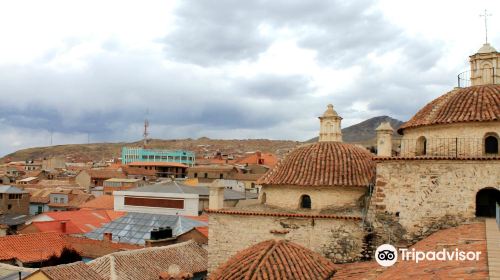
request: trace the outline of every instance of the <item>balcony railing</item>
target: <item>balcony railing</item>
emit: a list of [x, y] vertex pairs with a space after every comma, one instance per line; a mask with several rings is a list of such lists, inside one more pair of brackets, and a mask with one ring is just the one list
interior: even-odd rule
[[494, 68], [480, 68], [480, 69], [464, 71], [457, 76], [458, 87], [460, 88], [472, 86], [476, 85], [493, 84], [500, 84], [500, 74], [499, 69]]
[[393, 145], [393, 156], [408, 157], [450, 157], [454, 158], [465, 157], [475, 157], [498, 156], [498, 146], [496, 151], [489, 151], [485, 149], [485, 140], [481, 138], [424, 138], [422, 137], [418, 139], [402, 139], [394, 140]]

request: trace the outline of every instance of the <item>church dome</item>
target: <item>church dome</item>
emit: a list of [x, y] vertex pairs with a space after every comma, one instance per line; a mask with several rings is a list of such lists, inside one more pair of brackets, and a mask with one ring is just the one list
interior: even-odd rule
[[269, 240], [257, 244], [238, 253], [221, 266], [214, 272], [210, 275], [210, 279], [225, 280], [248, 279], [262, 279], [275, 280], [296, 279], [300, 280], [304, 279], [333, 279], [333, 276], [336, 271], [334, 264], [322, 256], [299, 245], [285, 240]]
[[477, 53], [493, 53], [497, 52], [495, 48], [490, 45], [489, 43], [485, 43], [478, 51]]
[[404, 130], [411, 128], [432, 125], [457, 123], [472, 122], [479, 122], [500, 121], [500, 85], [496, 84], [481, 85], [464, 88], [455, 89], [432, 101], [425, 106], [407, 122], [398, 129], [398, 133], [403, 134]]
[[276, 185], [319, 186], [367, 186], [372, 182], [375, 175], [375, 165], [372, 159], [372, 154], [364, 148], [351, 144], [339, 142], [319, 142], [317, 143], [304, 146], [294, 149], [271, 170], [259, 180], [259, 184]]

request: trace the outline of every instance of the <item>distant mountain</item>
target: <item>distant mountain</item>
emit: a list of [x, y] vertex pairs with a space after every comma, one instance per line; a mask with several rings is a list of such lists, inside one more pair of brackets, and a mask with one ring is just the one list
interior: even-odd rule
[[[376, 134], [375, 130], [382, 122], [389, 121], [395, 132], [394, 137], [398, 138], [396, 131], [404, 122], [387, 116], [377, 116], [379, 117], [374, 117], [357, 124], [347, 127], [342, 130], [343, 141], [346, 142], [366, 144], [370, 144], [375, 143]], [[315, 137], [306, 142], [314, 142], [318, 141], [318, 137]]]
[[[255, 139], [231, 140], [225, 140], [211, 139], [206, 137], [202, 137], [197, 139], [188, 139], [166, 140], [154, 139], [150, 140], [148, 147], [158, 149], [183, 149], [196, 152], [196, 158], [202, 158], [211, 155], [217, 151], [221, 151], [228, 154], [236, 156], [243, 156], [247, 153], [259, 150], [263, 152], [270, 152], [275, 153], [279, 157], [283, 156], [286, 152], [303, 143], [299, 141]], [[13, 161], [33, 159], [36, 160], [55, 156], [64, 158], [69, 162], [73, 162], [96, 161], [121, 157], [121, 148], [124, 146], [142, 146], [142, 141], [128, 143], [103, 143], [83, 144], [61, 145], [46, 147], [39, 147], [20, 150], [5, 156], [2, 160], [4, 161], [8, 160]], [[375, 145], [376, 141], [375, 129], [382, 121], [389, 121], [395, 130], [401, 126], [403, 122], [387, 116], [381, 116], [372, 118], [355, 125], [343, 129], [343, 141], [358, 143], [368, 147]], [[306, 142], [315, 142], [319, 139], [316, 137]], [[395, 133], [395, 138], [398, 138], [397, 133]]]

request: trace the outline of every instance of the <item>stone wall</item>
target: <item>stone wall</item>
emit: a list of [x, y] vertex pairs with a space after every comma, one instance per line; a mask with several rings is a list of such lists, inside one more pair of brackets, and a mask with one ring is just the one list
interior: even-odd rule
[[309, 195], [311, 199], [311, 205], [313, 210], [320, 210], [328, 208], [355, 207], [360, 198], [366, 193], [366, 187], [347, 187], [343, 186], [327, 187], [304, 187], [290, 186], [264, 185], [261, 190], [260, 195], [261, 202], [265, 196], [265, 204], [271, 206], [290, 209], [299, 209], [301, 198], [304, 195]]
[[426, 155], [447, 156], [482, 156], [484, 152], [484, 139], [487, 134], [491, 133], [496, 136], [500, 135], [500, 125], [496, 122], [479, 122], [477, 123], [463, 123], [440, 125], [427, 126], [405, 129], [403, 137], [401, 141], [401, 155], [409, 157], [420, 155], [423, 149], [423, 144], [416, 140], [423, 136], [427, 141]]
[[209, 271], [212, 271], [238, 252], [262, 241], [273, 239], [284, 239], [292, 241], [321, 254], [335, 262], [339, 263], [353, 261], [362, 258], [364, 247], [365, 234], [360, 220], [324, 219], [266, 216], [246, 216], [211, 213], [209, 219]]
[[370, 208], [370, 219], [376, 229], [379, 233], [385, 231], [386, 238], [390, 235], [395, 239], [415, 240], [441, 228], [459, 224], [475, 217], [476, 199], [477, 192], [484, 188], [495, 188], [500, 190], [500, 160], [487, 160], [483, 161], [465, 160], [390, 160], [377, 163], [377, 178]]

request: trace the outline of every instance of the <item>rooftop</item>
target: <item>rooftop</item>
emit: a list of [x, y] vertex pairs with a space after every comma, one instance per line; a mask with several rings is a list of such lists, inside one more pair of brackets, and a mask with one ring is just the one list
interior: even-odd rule
[[13, 186], [7, 185], [3, 185], [1, 186], [0, 187], [0, 193], [16, 194], [27, 193], [27, 192], [23, 190]]
[[84, 210], [88, 209], [89, 211], [90, 209], [97, 210], [113, 210], [114, 208], [114, 197], [111, 195], [102, 195], [100, 196], [95, 198], [80, 205], [80, 209]]
[[188, 241], [182, 243], [166, 246], [149, 248], [113, 253], [91, 261], [87, 265], [106, 279], [125, 279], [142, 280], [159, 279], [160, 273], [173, 269], [194, 274], [207, 271], [208, 267], [208, 252], [194, 241]]
[[285, 240], [269, 240], [257, 244], [251, 247], [237, 253], [210, 275], [210, 279], [224, 280], [249, 279], [261, 279], [276, 280], [295, 279], [299, 280], [312, 279], [333, 279], [335, 272], [335, 265], [323, 256], [299, 245]]
[[120, 178], [112, 178], [104, 181], [107, 182], [117, 182], [130, 183], [134, 183], [142, 181], [141, 179], [136, 179]]
[[188, 166], [184, 164], [175, 162], [132, 162], [127, 164], [129, 166], [135, 167], [144, 166], [150, 166], [169, 167], [177, 167], [188, 168]]
[[49, 267], [41, 268], [40, 271], [51, 280], [63, 280], [67, 279], [78, 280], [105, 280], [108, 279], [100, 275], [95, 271], [91, 269], [84, 263], [80, 261], [78, 262]]
[[[209, 188], [206, 186], [190, 186], [182, 184], [176, 181], [170, 181], [172, 182], [161, 183], [149, 185], [122, 191], [125, 192], [135, 192], [158, 193], [172, 193], [183, 194], [181, 193], [190, 194], [197, 194], [201, 196], [209, 196]], [[253, 193], [245, 193], [229, 189], [224, 189], [224, 196], [225, 200], [232, 200], [253, 199], [258, 197], [258, 195]]]
[[47, 259], [53, 255], [59, 255], [64, 247], [70, 247], [61, 234], [53, 232], [47, 232], [45, 233], [38, 233], [28, 234], [12, 235], [0, 237], [0, 261], [14, 260], [18, 260], [24, 263], [39, 262]]
[[104, 233], [112, 233], [112, 237], [114, 241], [125, 243], [142, 245], [145, 244], [145, 240], [150, 239], [151, 232], [154, 228], [165, 227], [171, 227], [173, 231], [173, 235], [176, 236], [180, 235], [196, 227], [200, 227], [207, 226], [207, 223], [181, 216], [128, 212], [126, 215], [90, 232], [85, 234], [86, 237], [102, 241]]

